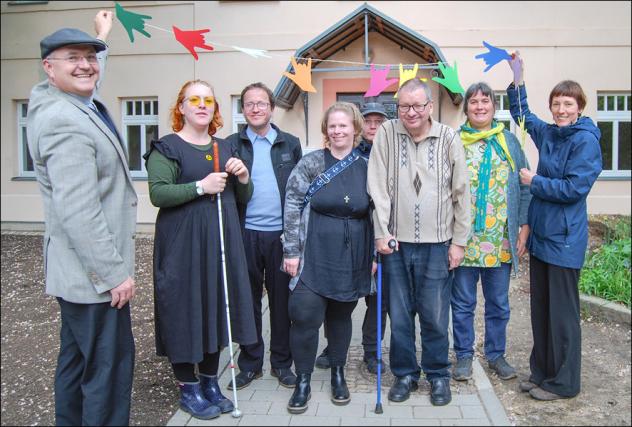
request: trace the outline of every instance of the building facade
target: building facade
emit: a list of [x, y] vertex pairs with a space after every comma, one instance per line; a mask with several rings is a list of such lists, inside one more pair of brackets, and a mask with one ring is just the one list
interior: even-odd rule
[[[497, 118], [519, 134], [509, 116], [505, 91], [511, 80], [511, 71], [505, 62], [484, 73], [485, 63], [474, 56], [486, 52], [483, 41], [511, 52], [519, 49], [525, 61], [525, 74], [531, 110], [545, 121], [552, 121], [547, 98], [554, 84], [564, 79], [573, 79], [581, 83], [589, 100], [584, 114], [594, 119], [602, 129], [603, 172], [588, 198], [589, 213], [630, 214], [631, 196], [631, 33], [630, 2], [562, 2], [374, 2], [340, 1], [318, 2], [264, 1], [127, 1], [119, 3], [128, 11], [150, 16], [145, 27], [151, 38], [136, 32], [133, 43], [117, 19], [108, 40], [110, 54], [100, 92], [127, 142], [131, 168], [139, 198], [138, 224], [151, 230], [157, 211], [149, 201], [147, 179], [142, 155], [153, 137], [170, 133], [169, 114], [180, 86], [189, 79], [203, 79], [212, 83], [225, 124], [216, 136], [224, 137], [238, 130], [245, 122], [239, 106], [239, 93], [248, 84], [259, 80], [273, 89], [279, 100], [272, 119], [279, 127], [298, 136], [306, 150], [322, 147], [320, 124], [323, 111], [336, 99], [361, 103], [369, 84], [369, 64], [391, 64], [390, 79], [399, 77], [399, 64], [419, 64], [418, 77], [428, 77], [435, 103], [434, 118], [456, 128], [463, 122], [462, 99], [430, 79], [441, 75], [436, 62], [456, 63], [463, 88], [476, 81], [486, 81], [498, 94]], [[4, 228], [39, 228], [43, 221], [43, 208], [26, 143], [26, 115], [30, 89], [45, 76], [41, 70], [39, 40], [61, 27], [75, 27], [94, 34], [93, 20], [98, 9], [114, 9], [115, 2], [25, 1], [1, 1], [2, 42], [1, 69], [1, 220]], [[290, 57], [312, 58], [312, 83], [317, 93], [302, 92], [283, 72], [291, 70]], [[199, 49], [197, 61], [172, 34], [172, 26], [185, 30], [211, 29], [204, 38], [213, 51]], [[395, 115], [394, 84], [376, 99], [385, 103], [390, 114]], [[524, 146], [533, 169], [537, 164], [537, 151], [528, 136]], [[237, 48], [265, 50], [265, 56], [253, 56]]]

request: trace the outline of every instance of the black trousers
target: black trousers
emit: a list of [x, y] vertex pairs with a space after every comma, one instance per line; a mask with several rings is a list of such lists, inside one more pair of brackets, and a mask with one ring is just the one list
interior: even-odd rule
[[531, 381], [544, 390], [563, 396], [570, 397], [576, 396], [580, 391], [581, 367], [581, 337], [579, 296], [578, 285], [580, 270], [556, 266], [530, 256], [530, 267], [531, 318], [533, 337], [533, 347], [530, 358]]
[[[377, 303], [377, 294], [372, 295], [367, 295], [365, 298], [366, 307], [367, 306], [362, 326], [362, 343], [365, 355], [377, 353], [377, 314], [378, 310]], [[384, 340], [385, 326], [388, 308], [388, 293], [382, 289], [381, 316], [381, 339]]]
[[300, 281], [291, 293], [289, 301], [289, 310], [292, 323], [290, 334], [290, 341], [297, 374], [311, 374], [314, 368], [319, 338], [319, 329], [326, 318], [326, 329], [328, 340], [328, 352], [331, 366], [345, 366], [352, 333], [352, 313], [358, 302], [342, 302], [320, 296], [311, 290]]
[[75, 304], [57, 297], [61, 311], [60, 349], [55, 379], [55, 399], [56, 425], [129, 425], [129, 421], [135, 352], [135, 346], [131, 328], [130, 305], [126, 304], [122, 309], [112, 308], [109, 303], [89, 304]]
[[264, 284], [268, 295], [271, 334], [270, 343], [270, 363], [272, 368], [290, 368], [293, 362], [289, 339], [290, 322], [288, 311], [289, 284], [290, 276], [280, 270], [283, 257], [283, 250], [280, 238], [282, 231], [260, 231], [245, 229], [243, 238], [253, 299], [253, 304], [258, 342], [252, 345], [240, 346], [241, 351], [238, 360], [238, 365], [241, 371], [262, 371], [265, 347], [262, 336], [262, 297]]

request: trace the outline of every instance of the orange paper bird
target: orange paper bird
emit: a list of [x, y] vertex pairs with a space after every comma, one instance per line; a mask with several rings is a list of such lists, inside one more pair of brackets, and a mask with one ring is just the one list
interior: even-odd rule
[[298, 85], [300, 89], [306, 92], [311, 92], [316, 93], [316, 90], [313, 86], [311, 82], [311, 68], [312, 60], [310, 57], [307, 64], [298, 64], [293, 56], [291, 62], [295, 72], [295, 74], [291, 74], [286, 71], [284, 75]]
[[210, 32], [210, 29], [197, 30], [185, 31], [181, 30], [175, 26], [173, 26], [173, 30], [176, 40], [180, 42], [184, 47], [188, 49], [195, 59], [198, 60], [198, 55], [194, 48], [197, 47], [204, 49], [210, 50], [214, 50], [213, 47], [205, 44], [204, 33]]

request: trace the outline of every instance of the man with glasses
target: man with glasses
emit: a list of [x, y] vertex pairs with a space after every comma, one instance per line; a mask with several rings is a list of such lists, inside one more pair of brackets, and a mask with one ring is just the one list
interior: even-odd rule
[[[370, 373], [377, 374], [377, 296], [375, 293], [365, 296], [365, 302], [367, 307], [364, 318], [362, 328], [362, 343], [364, 350], [364, 355], [363, 360], [366, 365], [367, 369]], [[363, 157], [369, 158], [374, 138], [378, 129], [384, 121], [389, 118], [382, 104], [375, 102], [370, 102], [363, 105], [360, 110], [364, 118], [362, 133], [362, 139], [360, 143], [357, 147]], [[330, 365], [328, 355], [328, 347], [325, 347], [320, 355], [317, 357], [315, 365], [319, 368], [324, 369], [329, 369]], [[387, 308], [386, 298], [384, 298], [381, 308], [382, 315], [381, 330], [381, 337], [384, 337]]]
[[[450, 363], [448, 359], [448, 321], [453, 271], [462, 262], [470, 226], [469, 182], [463, 146], [456, 131], [432, 119], [433, 105], [430, 88], [418, 79], [410, 79], [398, 91], [398, 105], [399, 119], [385, 122], [377, 132], [368, 168], [368, 191], [375, 203], [374, 224], [376, 249], [383, 255], [385, 280], [388, 284], [388, 299], [391, 328], [390, 367], [396, 379], [388, 394], [389, 401], [404, 402], [417, 387], [422, 368], [431, 386], [430, 400], [433, 405], [447, 405], [451, 400], [450, 383]], [[421, 367], [417, 361], [414, 316], [419, 315], [422, 348]], [[394, 251], [388, 244], [393, 238], [397, 243]]]
[[271, 120], [275, 105], [273, 93], [265, 84], [259, 82], [248, 85], [241, 93], [241, 108], [248, 124], [241, 132], [231, 135], [228, 139], [249, 170], [254, 186], [253, 196], [246, 206], [239, 206], [240, 217], [251, 285], [258, 342], [252, 345], [241, 346], [238, 361], [240, 372], [235, 379], [235, 384], [230, 383], [228, 389], [242, 389], [262, 375], [265, 348], [262, 336], [262, 297], [264, 284], [268, 295], [271, 334], [270, 343], [270, 355], [271, 373], [283, 387], [295, 388], [296, 377], [291, 368], [293, 362], [289, 342], [290, 321], [288, 311], [289, 284], [290, 276], [280, 270], [283, 257], [283, 249], [281, 238], [283, 227], [283, 210], [286, 184], [292, 170], [302, 156], [301, 144], [298, 138], [279, 129]]
[[77, 29], [63, 28], [40, 41], [42, 64], [48, 79], [35, 86], [30, 95], [27, 125], [28, 142], [45, 208], [44, 258], [47, 293], [57, 298], [61, 313], [60, 347], [55, 380], [55, 416], [57, 425], [129, 425], [129, 420], [135, 349], [131, 326], [129, 300], [135, 295], [134, 270], [134, 245], [137, 198], [129, 171], [127, 157], [119, 135], [105, 107], [94, 93], [101, 71], [96, 53], [106, 51], [105, 39], [112, 27], [113, 12], [100, 11], [95, 19], [96, 39]]

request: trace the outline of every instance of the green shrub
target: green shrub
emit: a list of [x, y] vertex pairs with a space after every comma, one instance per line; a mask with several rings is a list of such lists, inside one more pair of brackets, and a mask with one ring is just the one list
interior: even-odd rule
[[624, 303], [627, 307], [631, 307], [630, 294], [630, 285], [632, 278], [630, 263], [630, 216], [620, 216], [599, 218], [600, 222], [605, 223], [607, 231], [604, 236], [604, 244], [596, 249], [589, 255], [580, 276], [579, 285], [580, 292], [590, 295], [594, 295], [607, 300]]

